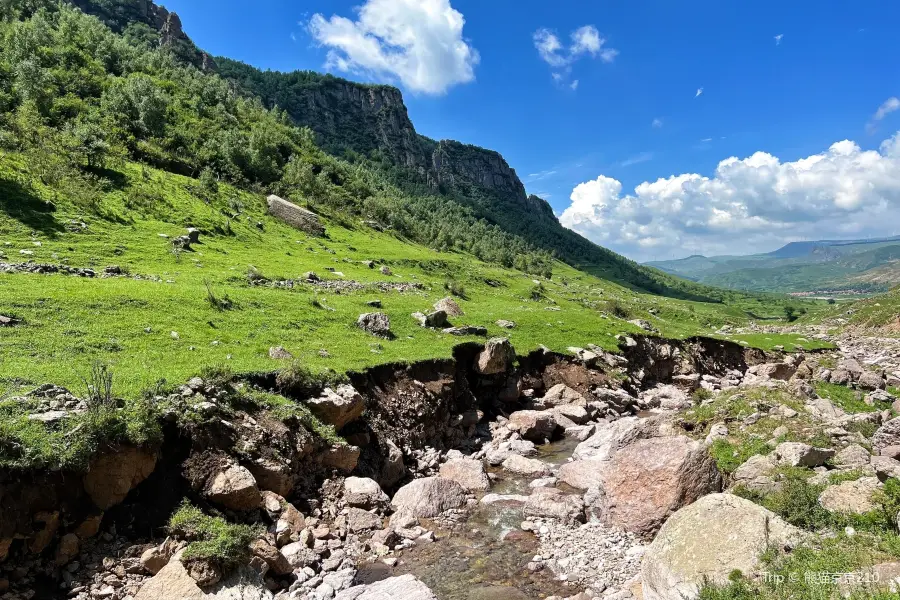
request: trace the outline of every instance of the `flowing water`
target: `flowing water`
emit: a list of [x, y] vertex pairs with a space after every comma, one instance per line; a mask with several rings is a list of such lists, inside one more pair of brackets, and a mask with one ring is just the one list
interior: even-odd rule
[[[520, 526], [524, 517], [521, 503], [499, 503], [480, 505], [472, 511], [466, 520], [451, 530], [434, 529], [437, 539], [434, 543], [420, 545], [397, 554], [400, 562], [394, 570], [378, 562], [361, 566], [357, 579], [361, 583], [374, 581], [395, 575], [411, 573], [428, 585], [440, 600], [541, 600], [551, 595], [572, 596], [580, 590], [557, 580], [550, 571], [530, 572], [526, 566], [538, 551], [539, 543], [533, 534], [521, 531]], [[497, 475], [491, 493], [529, 495], [529, 480], [498, 470], [493, 472]], [[539, 459], [555, 465], [565, 462], [577, 444], [577, 440], [566, 439], [539, 447]]]

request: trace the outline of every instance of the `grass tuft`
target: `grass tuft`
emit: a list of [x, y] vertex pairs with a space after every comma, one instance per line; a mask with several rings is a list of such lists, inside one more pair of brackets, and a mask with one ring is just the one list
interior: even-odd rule
[[248, 546], [261, 532], [259, 529], [247, 525], [230, 523], [221, 517], [208, 516], [186, 500], [170, 518], [169, 528], [172, 533], [190, 541], [182, 557], [187, 560], [194, 559], [207, 559], [215, 561], [224, 568], [243, 564], [249, 557], [250, 552]]

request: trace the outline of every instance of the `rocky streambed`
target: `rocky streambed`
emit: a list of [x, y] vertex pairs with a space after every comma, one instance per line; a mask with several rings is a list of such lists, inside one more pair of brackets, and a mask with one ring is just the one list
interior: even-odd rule
[[[87, 473], [4, 472], [0, 481], [0, 590], [6, 598], [148, 599], [179, 598], [310, 599], [619, 598], [694, 598], [703, 580], [724, 582], [735, 568], [752, 575], [767, 544], [788, 551], [805, 536], [754, 502], [724, 492], [739, 483], [762, 489], [779, 486], [777, 465], [815, 467], [823, 478], [847, 468], [870, 471], [869, 480], [829, 492], [825, 502], [840, 511], [900, 472], [900, 462], [886, 450], [900, 445], [900, 427], [887, 412], [848, 414], [815, 393], [812, 383], [848, 373], [846, 383], [885, 403], [887, 375], [870, 368], [857, 372], [850, 357], [829, 369], [815, 355], [769, 355], [718, 340], [669, 341], [649, 338], [622, 339], [622, 354], [608, 354], [595, 347], [569, 349], [575, 358], [541, 352], [517, 358], [507, 340], [459, 347], [453, 360], [374, 368], [333, 389], [298, 391], [266, 374], [237, 382], [192, 381], [172, 394], [162, 447], [108, 449], [94, 458]], [[831, 433], [828, 449], [773, 436], [773, 453], [755, 456], [732, 475], [722, 476], [709, 447], [762, 421], [774, 419], [793, 432], [798, 421]], [[339, 431], [343, 440], [329, 440], [294, 417], [277, 418], [273, 411], [232, 401], [245, 388], [276, 391], [294, 399]], [[204, 518], [219, 519], [218, 529], [247, 525], [247, 546], [199, 553], [202, 531], [167, 521], [185, 500]], [[742, 402], [756, 412], [709, 424], [687, 416], [727, 394], [760, 398]], [[66, 396], [56, 405], [45, 387], [33, 402], [35, 415], [84, 409], [77, 398]], [[855, 423], [878, 428], [871, 456]], [[766, 399], [759, 389], [793, 398], [789, 405]]]

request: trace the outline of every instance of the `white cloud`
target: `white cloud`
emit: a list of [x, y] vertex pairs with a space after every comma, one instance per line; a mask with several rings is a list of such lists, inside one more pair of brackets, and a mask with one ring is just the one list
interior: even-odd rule
[[309, 29], [315, 42], [329, 49], [326, 67], [348, 72], [364, 73], [380, 79], [400, 82], [410, 90], [431, 94], [442, 94], [453, 85], [471, 82], [475, 79], [474, 70], [479, 61], [479, 53], [463, 39], [464, 16], [451, 7], [450, 0], [367, 0], [358, 10], [357, 21], [335, 15], [328, 19], [320, 14], [313, 15], [309, 22]]
[[663, 127], [663, 123], [662, 119], [658, 118], [654, 118], [652, 122], [652, 127], [655, 128], [661, 128]]
[[710, 137], [709, 137], [699, 140], [703, 143], [709, 143], [713, 141], [714, 140]]
[[573, 91], [577, 89], [579, 85], [579, 80], [575, 79], [570, 85], [570, 87]]
[[870, 133], [874, 133], [877, 128], [877, 124], [884, 119], [887, 115], [900, 109], [900, 100], [896, 97], [891, 97], [880, 106], [867, 125], [867, 128]]
[[632, 193], [623, 194], [621, 182], [603, 175], [574, 187], [570, 205], [560, 216], [561, 223], [589, 238], [639, 260], [680, 257], [692, 254], [731, 254], [769, 251], [788, 241], [896, 234], [896, 216], [900, 207], [900, 131], [876, 150], [863, 151], [856, 143], [844, 139], [823, 152], [788, 163], [762, 151], [743, 159], [731, 157], [721, 161], [711, 177], [690, 172], [639, 184]]
[[[586, 25], [577, 29], [570, 34], [571, 42], [567, 49], [556, 33], [546, 28], [539, 29], [533, 35], [533, 42], [542, 60], [555, 69], [552, 75], [555, 81], [562, 82], [571, 72], [572, 67], [580, 58], [587, 56], [598, 58], [605, 63], [611, 63], [619, 53], [616, 49], [605, 47], [606, 41], [595, 27], [591, 25]], [[575, 90], [578, 85], [577, 80], [568, 86]]]
[[698, 88], [695, 94], [695, 98], [696, 98], [702, 95], [704, 91], [704, 88], [700, 87], [701, 88]]
[[654, 157], [654, 154], [651, 152], [642, 152], [638, 154], [630, 157], [625, 160], [620, 162], [619, 166], [623, 167], [627, 167], [642, 163], [651, 161]]
[[779, 34], [774, 36], [775, 44], [776, 46], [780, 45], [784, 36], [784, 34]]

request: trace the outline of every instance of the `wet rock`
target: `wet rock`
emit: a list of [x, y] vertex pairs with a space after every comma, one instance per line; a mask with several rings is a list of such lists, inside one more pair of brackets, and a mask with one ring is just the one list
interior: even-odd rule
[[378, 312], [374, 313], [365, 313], [360, 315], [357, 321], [357, 326], [361, 329], [373, 335], [386, 338], [391, 336], [390, 325], [390, 319], [385, 313]]
[[580, 496], [565, 493], [559, 489], [547, 487], [540, 487], [534, 489], [525, 504], [524, 509], [524, 515], [528, 518], [535, 518], [554, 519], [566, 524], [571, 524], [584, 521], [584, 504]]
[[316, 416], [323, 421], [334, 426], [336, 430], [340, 430], [347, 424], [359, 418], [365, 409], [365, 400], [351, 385], [343, 384], [334, 389], [326, 388], [320, 397], [304, 402]]
[[507, 338], [492, 338], [486, 342], [484, 349], [479, 355], [475, 366], [475, 370], [482, 375], [493, 375], [506, 372], [511, 368], [515, 360], [515, 351]]
[[507, 457], [502, 464], [503, 469], [516, 474], [534, 478], [549, 476], [552, 472], [550, 465], [539, 460], [527, 458], [516, 454], [514, 454]]
[[880, 483], [877, 477], [866, 477], [853, 481], [847, 481], [827, 487], [819, 497], [819, 502], [823, 507], [832, 512], [857, 514], [861, 515], [874, 510], [873, 495], [880, 487]]
[[552, 414], [553, 413], [530, 410], [525, 410], [512, 413], [509, 417], [508, 427], [512, 430], [518, 432], [524, 439], [539, 443], [552, 438], [558, 426]]
[[443, 464], [440, 469], [440, 477], [458, 482], [466, 491], [487, 491], [490, 487], [490, 481], [482, 461], [464, 458], [450, 460]]
[[384, 493], [378, 483], [369, 478], [355, 477], [347, 477], [344, 482], [344, 498], [349, 506], [366, 509], [371, 509], [386, 505], [389, 501], [388, 495]]
[[773, 454], [774, 459], [777, 464], [795, 467], [803, 467], [814, 468], [824, 465], [826, 461], [835, 455], [835, 450], [820, 448], [815, 448], [807, 444], [796, 442], [783, 442], [777, 446]]
[[419, 518], [431, 518], [439, 515], [446, 510], [458, 508], [464, 505], [467, 499], [465, 490], [457, 482], [437, 477], [427, 477], [415, 480], [399, 489], [392, 500], [392, 505], [396, 512]]
[[83, 479], [84, 489], [97, 507], [103, 510], [108, 509], [124, 500], [130, 491], [149, 476], [155, 468], [157, 458], [155, 453], [126, 446], [115, 453], [104, 454], [96, 458], [91, 464], [88, 472]]
[[397, 577], [393, 577], [368, 585], [352, 587], [336, 595], [335, 600], [389, 600], [394, 599], [401, 600], [438, 600], [428, 587], [410, 574]]
[[436, 311], [442, 311], [446, 313], [446, 315], [454, 317], [462, 316], [464, 314], [458, 303], [453, 298], [445, 297], [434, 304], [433, 307]]
[[760, 566], [759, 555], [771, 548], [779, 549], [794, 547], [803, 540], [803, 532], [789, 525], [773, 513], [747, 500], [728, 494], [711, 494], [677, 511], [663, 526], [645, 553], [641, 570], [644, 600], [693, 600], [699, 598], [699, 590], [705, 581], [721, 585], [727, 584], [731, 573], [736, 570], [746, 574], [756, 573]]
[[261, 497], [256, 481], [250, 471], [240, 465], [232, 464], [212, 476], [211, 481], [205, 491], [206, 497], [212, 502], [228, 509], [239, 511], [246, 511], [255, 509], [260, 505]]

